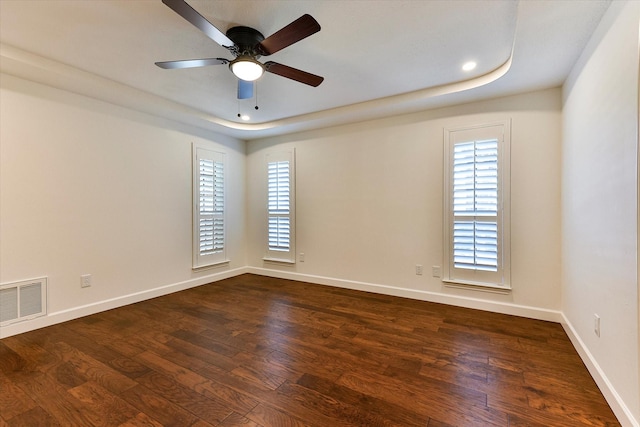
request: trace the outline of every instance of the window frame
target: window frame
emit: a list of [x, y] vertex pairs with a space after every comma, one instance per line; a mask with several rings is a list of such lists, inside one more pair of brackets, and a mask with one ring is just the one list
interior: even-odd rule
[[[227, 224], [226, 211], [226, 178], [227, 174], [226, 161], [226, 154], [223, 152], [215, 151], [193, 142], [192, 147], [192, 269], [199, 269], [216, 266], [222, 264], [228, 263], [227, 252], [227, 237], [226, 228]], [[222, 249], [208, 254], [202, 254], [200, 250], [200, 222], [203, 216], [200, 210], [200, 183], [201, 175], [200, 160], [206, 160], [222, 164], [222, 212], [210, 214], [212, 219], [222, 220]], [[215, 176], [214, 178], [214, 188], [216, 185]]]
[[[265, 187], [264, 191], [265, 197], [265, 236], [264, 247], [265, 252], [263, 260], [273, 262], [292, 264], [296, 264], [296, 253], [295, 249], [296, 235], [296, 217], [295, 213], [296, 209], [295, 156], [295, 148], [290, 150], [282, 151], [274, 151], [266, 153], [264, 159]], [[269, 164], [277, 162], [289, 162], [289, 209], [288, 213], [276, 212], [269, 211]], [[271, 218], [289, 218], [289, 250], [280, 250], [270, 249], [269, 236], [270, 231], [269, 224]]]
[[[511, 120], [504, 120], [484, 124], [444, 129], [444, 210], [444, 238], [443, 281], [446, 286], [459, 287], [465, 287], [498, 292], [509, 292], [511, 288], [510, 267], [510, 153], [511, 137]], [[458, 268], [454, 266], [453, 243], [453, 229], [456, 217], [453, 207], [453, 173], [454, 149], [455, 145], [469, 142], [486, 140], [495, 138], [498, 142], [498, 202], [496, 220], [497, 225], [498, 261], [498, 271], [483, 271], [476, 269]], [[474, 216], [478, 221], [482, 221], [482, 216]]]

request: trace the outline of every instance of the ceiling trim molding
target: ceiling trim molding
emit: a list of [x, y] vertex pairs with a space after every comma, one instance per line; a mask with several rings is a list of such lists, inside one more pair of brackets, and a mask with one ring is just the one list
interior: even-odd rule
[[494, 82], [506, 74], [511, 67], [515, 42], [515, 34], [510, 54], [506, 61], [488, 73], [468, 79], [427, 88], [411, 92], [272, 121], [252, 124], [230, 121], [167, 99], [83, 70], [4, 44], [0, 44], [0, 72], [135, 110], [236, 137], [247, 139], [314, 129], [379, 118], [385, 116], [414, 112], [427, 107], [432, 98], [472, 89]]
[[436, 97], [464, 91], [480, 87], [493, 82], [506, 75], [511, 67], [513, 55], [513, 48], [510, 55], [504, 63], [488, 73], [469, 79], [431, 87], [415, 91], [325, 110], [273, 121], [251, 125], [251, 129], [256, 131], [276, 128], [282, 128], [292, 131], [304, 130], [327, 126], [331, 126], [378, 118], [392, 114], [401, 114], [418, 111], [428, 107], [428, 101]]

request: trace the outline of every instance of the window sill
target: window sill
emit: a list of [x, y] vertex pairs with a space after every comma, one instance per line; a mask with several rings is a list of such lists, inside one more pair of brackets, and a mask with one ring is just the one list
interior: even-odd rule
[[294, 263], [296, 262], [288, 259], [275, 258], [267, 257], [263, 257], [263, 261], [270, 263], [292, 265], [296, 264]]
[[444, 286], [451, 288], [471, 290], [493, 293], [502, 294], [509, 294], [512, 290], [510, 286], [503, 286], [495, 284], [458, 280], [443, 279]]
[[216, 268], [224, 266], [228, 266], [230, 262], [230, 260], [223, 260], [225, 261], [221, 261], [205, 265], [199, 266], [192, 266], [192, 271], [196, 272], [214, 268]]

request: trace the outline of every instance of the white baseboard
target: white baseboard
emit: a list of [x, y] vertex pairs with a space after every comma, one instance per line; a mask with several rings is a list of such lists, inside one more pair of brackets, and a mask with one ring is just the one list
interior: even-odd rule
[[623, 427], [640, 427], [640, 421], [635, 419], [633, 415], [613, 386], [597, 362], [582, 340], [573, 326], [566, 317], [562, 313], [562, 320], [561, 324], [579, 355], [601, 391], [607, 402]]
[[348, 280], [269, 269], [254, 267], [248, 267], [248, 273], [278, 278], [301, 281], [318, 284], [407, 298], [456, 306], [513, 315], [535, 319], [562, 323], [562, 313], [558, 311], [528, 306], [492, 301], [476, 298], [426, 291]]
[[0, 329], [0, 339], [64, 322], [100, 312], [116, 308], [172, 293], [244, 274], [248, 272], [247, 266], [200, 277], [147, 290], [110, 299], [51, 313], [31, 320], [12, 324], [5, 326]]

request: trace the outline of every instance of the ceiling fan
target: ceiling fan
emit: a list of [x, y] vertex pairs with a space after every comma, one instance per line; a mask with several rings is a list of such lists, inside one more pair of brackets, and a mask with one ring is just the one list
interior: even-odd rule
[[321, 84], [324, 78], [304, 71], [271, 61], [263, 63], [259, 62], [258, 57], [271, 55], [319, 31], [321, 27], [314, 18], [306, 14], [266, 38], [258, 31], [252, 28], [244, 26], [233, 27], [223, 33], [183, 0], [162, 0], [162, 2], [203, 32], [208, 37], [231, 52], [235, 59], [231, 60], [223, 58], [211, 58], [158, 62], [154, 63], [159, 67], [165, 69], [173, 69], [190, 68], [214, 65], [229, 64], [229, 68], [238, 79], [237, 99], [247, 99], [253, 97], [254, 87], [254, 81], [261, 77], [265, 71], [315, 87]]

